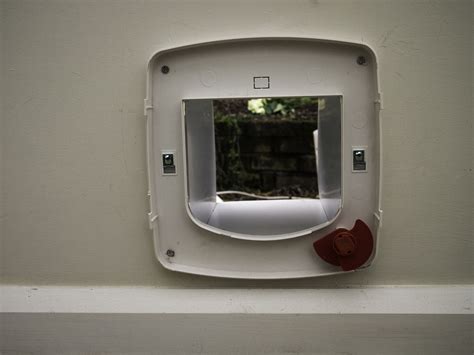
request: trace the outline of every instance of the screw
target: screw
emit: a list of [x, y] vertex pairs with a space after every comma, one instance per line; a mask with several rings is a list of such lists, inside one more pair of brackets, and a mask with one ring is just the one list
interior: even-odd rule
[[163, 65], [161, 68], [161, 72], [164, 74], [168, 74], [170, 70], [170, 69], [167, 65]]
[[357, 63], [360, 65], [367, 65], [367, 59], [363, 56], [358, 56], [357, 59]]
[[166, 252], [166, 255], [169, 257], [174, 257], [175, 255], [175, 251], [170, 249], [169, 248]]

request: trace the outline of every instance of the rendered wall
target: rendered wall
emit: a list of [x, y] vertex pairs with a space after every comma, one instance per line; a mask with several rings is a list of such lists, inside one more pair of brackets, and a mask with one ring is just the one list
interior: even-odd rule
[[3, 107], [3, 85], [1, 84], [4, 80], [3, 67], [3, 58], [4, 54], [3, 49], [3, 25], [4, 21], [3, 10], [3, 4], [4, 3], [0, 2], [0, 256], [3, 254], [1, 254], [3, 239], [3, 227], [4, 213], [3, 206], [4, 202], [3, 195], [3, 181], [4, 177], [3, 168], [3, 132], [3, 114], [4, 116]]
[[[473, 262], [472, 81], [472, 2], [358, 1], [207, 1], [18, 1], [1, 1], [2, 63], [0, 81], [4, 104], [1, 117], [1, 173], [3, 214], [0, 218], [1, 234], [1, 270], [3, 283], [56, 284], [92, 284], [155, 285], [165, 287], [333, 287], [360, 284], [406, 284], [471, 283]], [[380, 89], [383, 93], [383, 197], [384, 223], [380, 239], [380, 253], [372, 269], [363, 272], [330, 278], [267, 282], [225, 280], [177, 274], [164, 270], [153, 256], [152, 235], [147, 222], [144, 100], [146, 66], [150, 55], [163, 48], [227, 38], [254, 36], [300, 36], [365, 42], [375, 50], [379, 61]]]

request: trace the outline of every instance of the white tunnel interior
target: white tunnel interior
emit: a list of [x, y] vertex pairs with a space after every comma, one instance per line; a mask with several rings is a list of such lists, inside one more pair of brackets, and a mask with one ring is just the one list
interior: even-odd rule
[[317, 172], [319, 199], [304, 198], [240, 201], [223, 201], [217, 196], [216, 185], [216, 161], [213, 107], [213, 99], [192, 99], [183, 101], [186, 177], [188, 212], [193, 220], [203, 228], [236, 237], [246, 237], [259, 236], [269, 239], [273, 237], [291, 234], [304, 234], [324, 226], [335, 219], [342, 206], [341, 177], [341, 156], [342, 96], [326, 96], [321, 98], [326, 102], [323, 108], [318, 109], [318, 130], [310, 133], [314, 135]]

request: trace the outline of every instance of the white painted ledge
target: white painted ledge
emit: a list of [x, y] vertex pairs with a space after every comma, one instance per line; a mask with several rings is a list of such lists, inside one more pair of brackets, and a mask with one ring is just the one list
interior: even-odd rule
[[456, 314], [461, 315], [472, 314], [474, 286], [413, 286], [310, 290], [306, 289], [253, 289], [249, 290], [235, 289], [165, 289], [146, 287], [91, 287], [15, 286], [5, 285], [0, 287], [0, 313], [57, 313], [148, 314], [367, 314]]
[[310, 290], [174, 289], [166, 289], [139, 287], [82, 287], [0, 286], [0, 353], [11, 354], [167, 354], [171, 355], [194, 354], [286, 354], [427, 354], [469, 354], [473, 352], [472, 331], [472, 312], [473, 286], [390, 287]]

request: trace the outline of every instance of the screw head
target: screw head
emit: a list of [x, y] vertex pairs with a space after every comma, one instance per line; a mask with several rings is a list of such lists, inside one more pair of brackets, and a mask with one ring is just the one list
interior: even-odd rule
[[161, 68], [161, 72], [164, 74], [168, 74], [170, 70], [170, 69], [167, 65], [163, 65]]
[[166, 252], [166, 255], [169, 257], [174, 257], [175, 255], [175, 251], [170, 249], [169, 248]]
[[367, 60], [365, 56], [358, 56], [357, 59], [357, 64], [362, 65], [367, 65]]

